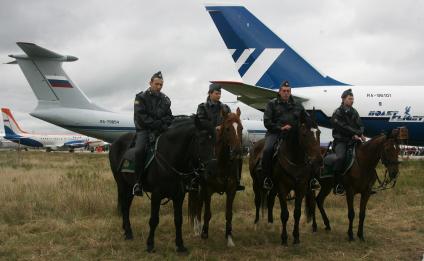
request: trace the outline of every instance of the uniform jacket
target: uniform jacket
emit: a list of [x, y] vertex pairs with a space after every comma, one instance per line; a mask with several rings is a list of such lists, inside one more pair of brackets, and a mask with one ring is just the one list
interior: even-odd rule
[[135, 98], [134, 107], [134, 120], [135, 126], [137, 131], [146, 130], [161, 132], [166, 130], [171, 123], [172, 123], [173, 117], [170, 107], [171, 103], [170, 99], [164, 94], [161, 92], [152, 92], [149, 87], [146, 91], [138, 93]]
[[295, 102], [291, 96], [288, 101], [289, 102], [284, 102], [279, 96], [269, 101], [264, 112], [264, 116], [263, 118], [264, 122], [264, 126], [265, 126], [269, 133], [279, 133], [284, 125], [290, 124], [292, 126], [296, 126], [298, 122], [300, 114], [304, 110], [303, 106], [299, 103]]
[[231, 112], [230, 108], [225, 104], [222, 103], [218, 101], [216, 104], [212, 103], [209, 97], [208, 97], [206, 102], [199, 104], [197, 110], [197, 114], [200, 120], [203, 121], [207, 121], [212, 123], [214, 127], [218, 126], [222, 124], [223, 120], [222, 114]]
[[333, 114], [331, 119], [331, 123], [333, 128], [332, 135], [335, 140], [343, 141], [347, 141], [351, 140], [354, 135], [360, 136], [364, 133], [364, 128], [358, 112], [352, 107], [349, 108], [342, 105], [336, 109]]

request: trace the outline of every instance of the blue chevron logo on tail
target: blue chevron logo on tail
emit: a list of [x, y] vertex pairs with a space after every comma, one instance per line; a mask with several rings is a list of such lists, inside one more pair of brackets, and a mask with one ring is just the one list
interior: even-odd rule
[[324, 76], [309, 64], [290, 47], [244, 7], [242, 6], [207, 6], [206, 9], [208, 11], [231, 55], [238, 71], [244, 82], [253, 85], [273, 89], [278, 88], [283, 81], [288, 80], [292, 87], [299, 87], [341, 85], [347, 85], [328, 76]]

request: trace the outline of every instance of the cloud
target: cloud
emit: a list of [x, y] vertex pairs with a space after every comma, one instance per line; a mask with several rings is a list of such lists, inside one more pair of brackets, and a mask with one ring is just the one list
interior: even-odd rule
[[[165, 80], [164, 92], [172, 99], [172, 109], [175, 114], [195, 112], [197, 104], [205, 100], [209, 80], [240, 80], [223, 42], [209, 16], [200, 1], [143, 1], [129, 0], [119, 1], [81, 0], [61, 2], [49, 0], [27, 1], [9, 1], [0, 8], [0, 62], [10, 61], [7, 54], [22, 52], [14, 43], [20, 41], [33, 42], [59, 53], [77, 56], [79, 61], [64, 64], [64, 68], [76, 84], [96, 103], [111, 110], [132, 114], [133, 99], [136, 93], [146, 88], [150, 76], [159, 69], [163, 72]], [[339, 80], [354, 84], [420, 84], [424, 82], [423, 18], [424, 4], [416, 0], [398, 2], [376, 1], [283, 1], [252, 1], [243, 1], [245, 6], [319, 70]], [[36, 99], [18, 66], [0, 65], [0, 105], [11, 107], [23, 125], [34, 131], [57, 132], [61, 130], [28, 115], [36, 105]], [[261, 118], [263, 114], [242, 105], [243, 115], [250, 118]], [[227, 101], [236, 101], [234, 96], [224, 92], [222, 100]]]

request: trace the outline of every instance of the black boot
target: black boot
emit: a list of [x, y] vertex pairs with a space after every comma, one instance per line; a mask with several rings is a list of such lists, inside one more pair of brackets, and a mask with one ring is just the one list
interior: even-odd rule
[[[140, 170], [135, 172], [137, 175], [137, 181], [133, 187], [133, 195], [138, 196], [143, 196], [142, 183], [142, 170], [141, 172]], [[137, 171], [137, 168], [136, 169]]]
[[344, 195], [345, 190], [343, 185], [342, 178], [342, 173], [338, 172], [335, 172], [335, 183], [333, 191], [334, 194], [339, 195]]

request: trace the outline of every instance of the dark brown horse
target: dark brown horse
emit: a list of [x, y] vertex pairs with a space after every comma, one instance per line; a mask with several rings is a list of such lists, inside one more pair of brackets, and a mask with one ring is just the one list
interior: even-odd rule
[[[273, 177], [274, 187], [269, 193], [266, 198], [262, 188], [263, 177], [261, 177], [259, 160], [261, 156], [257, 153], [262, 153], [264, 142], [259, 142], [254, 146], [250, 164], [250, 170], [254, 185], [256, 211], [255, 224], [259, 218], [259, 206], [268, 203], [268, 222], [272, 222], [272, 211], [275, 195], [278, 195], [281, 207], [281, 213], [280, 217], [283, 226], [281, 236], [283, 246], [287, 244], [287, 231], [286, 226], [289, 215], [287, 204], [287, 197], [293, 189], [295, 193], [295, 203], [294, 216], [295, 222], [293, 232], [294, 244], [299, 243], [299, 222], [301, 215], [301, 207], [304, 196], [309, 194], [309, 182], [314, 172], [321, 166], [322, 160], [319, 144], [319, 131], [316, 124], [309, 119], [305, 113], [301, 113], [298, 125], [288, 132], [280, 146], [276, 158], [273, 163]], [[309, 218], [312, 214], [309, 209], [314, 202], [312, 197], [306, 199], [305, 210]]]
[[[387, 169], [391, 181], [395, 180], [399, 171], [398, 164], [399, 166], [398, 156], [399, 154], [398, 129], [392, 131], [389, 135], [381, 134], [362, 144], [356, 145], [356, 156], [352, 166], [343, 177], [343, 181], [346, 192], [346, 197], [348, 208], [348, 215], [349, 223], [348, 234], [350, 242], [354, 240], [353, 233], [353, 220], [355, 215], [354, 210], [354, 198], [355, 194], [361, 194], [360, 204], [359, 223], [357, 234], [360, 240], [364, 240], [363, 228], [366, 211], [366, 206], [371, 194], [372, 189], [377, 178], [376, 167], [380, 159]], [[320, 178], [321, 190], [316, 198], [316, 202], [324, 222], [326, 230], [331, 230], [330, 223], [324, 208], [324, 200], [333, 188], [334, 182], [334, 177], [328, 178]], [[313, 219], [313, 231], [317, 231], [317, 226], [314, 212]]]
[[[210, 126], [202, 126], [202, 124], [197, 117], [182, 117], [176, 118], [170, 127], [167, 132], [163, 133], [158, 140], [153, 161], [145, 172], [143, 179], [143, 189], [147, 192], [151, 192], [151, 213], [149, 222], [150, 228], [149, 235], [147, 241], [147, 252], [154, 252], [154, 236], [155, 230], [159, 222], [159, 212], [162, 199], [167, 198], [173, 201], [174, 215], [174, 220], [176, 232], [175, 242], [178, 252], [186, 252], [182, 237], [182, 207], [185, 195], [185, 183], [196, 177], [197, 171], [201, 168], [203, 164], [208, 162], [213, 152], [213, 138], [215, 130]], [[122, 228], [124, 229], [125, 239], [134, 239], [129, 217], [131, 204], [133, 199], [132, 189], [136, 179], [135, 175], [121, 172], [121, 167], [124, 155], [130, 146], [134, 138], [135, 133], [128, 133], [119, 138], [112, 145], [109, 155], [110, 164], [118, 189], [118, 203], [122, 216]]]
[[207, 171], [205, 176], [201, 183], [200, 190], [200, 202], [196, 202], [194, 193], [189, 192], [189, 200], [190, 218], [194, 224], [195, 233], [199, 234], [201, 225], [200, 223], [203, 204], [204, 206], [204, 223], [201, 232], [201, 237], [204, 239], [208, 238], [209, 224], [211, 217], [211, 198], [214, 193], [226, 194], [226, 210], [225, 214], [226, 222], [226, 230], [225, 234], [227, 241], [227, 246], [234, 246], [232, 235], [232, 226], [233, 204], [236, 195], [237, 181], [240, 169], [241, 150], [242, 132], [242, 124], [240, 120], [240, 109], [238, 108], [236, 113], [229, 113], [224, 116], [224, 120], [217, 133], [217, 137], [215, 149], [216, 155], [215, 167], [210, 164], [211, 168]]

